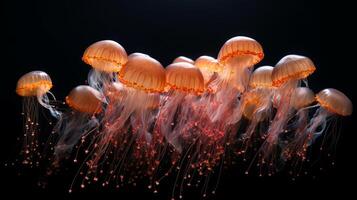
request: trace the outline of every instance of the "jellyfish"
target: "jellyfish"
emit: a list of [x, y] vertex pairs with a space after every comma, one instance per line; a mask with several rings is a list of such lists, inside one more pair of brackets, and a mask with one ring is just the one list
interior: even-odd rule
[[243, 109], [242, 109], [237, 112], [242, 112], [243, 115], [250, 120], [250, 122], [247, 128], [246, 133], [241, 136], [245, 139], [251, 138], [259, 122], [261, 122], [272, 117], [272, 97], [276, 88], [272, 84], [272, 79], [271, 74], [272, 76], [273, 67], [269, 66], [263, 66], [256, 69], [252, 74], [250, 78], [249, 85], [249, 89], [243, 96], [242, 105]]
[[281, 156], [284, 161], [290, 160], [291, 159], [298, 155], [302, 157], [298, 157], [303, 159], [303, 152], [300, 151], [306, 148], [306, 140], [307, 138], [304, 130], [306, 129], [308, 125], [310, 120], [309, 115], [310, 110], [317, 106], [309, 106], [315, 102], [315, 96], [314, 92], [310, 89], [306, 87], [297, 87], [291, 97], [291, 103], [293, 108], [296, 112], [294, 117], [292, 117], [290, 124], [288, 124], [286, 128], [288, 132], [281, 138], [282, 142], [280, 142], [282, 150]]
[[172, 63], [185, 62], [189, 63], [190, 64], [194, 64], [194, 61], [191, 59], [187, 57], [183, 56], [178, 56], [180, 57], [175, 58]]
[[[217, 91], [215, 94], [215, 99], [212, 104], [218, 106], [213, 106], [209, 111], [212, 117], [212, 121], [216, 121], [224, 119], [227, 120], [227, 123], [234, 124], [239, 121], [239, 115], [234, 115], [237, 113], [237, 109], [241, 109], [240, 100], [242, 93], [246, 91], [253, 66], [262, 60], [264, 56], [263, 50], [261, 46], [258, 42], [251, 38], [241, 36], [237, 36], [230, 39], [223, 45], [219, 52], [217, 60], [223, 66], [223, 70], [219, 73], [219, 77], [211, 83], [212, 87], [217, 87]], [[227, 113], [229, 113], [228, 116], [224, 117]]]
[[222, 71], [222, 67], [218, 61], [214, 58], [209, 56], [200, 56], [200, 57], [196, 59], [194, 65], [198, 68], [200, 69], [204, 78], [204, 82], [206, 90], [212, 90], [209, 92], [213, 92], [213, 88], [209, 88], [210, 84], [218, 75], [217, 73], [221, 72]]
[[[248, 91], [244, 94], [243, 99], [243, 105], [242, 114], [245, 118], [249, 120], [247, 127], [244, 133], [240, 137], [242, 140], [242, 149], [241, 153], [245, 153], [250, 146], [254, 138], [259, 139], [262, 137], [266, 130], [267, 123], [262, 122], [269, 122], [273, 116], [272, 107], [272, 102], [271, 100], [274, 90], [273, 86], [268, 84], [263, 86], [263, 83], [260, 87], [256, 86], [255, 88]], [[264, 68], [259, 68], [253, 73], [252, 77], [256, 76], [264, 70]], [[257, 129], [259, 124], [266, 125]], [[250, 85], [254, 84], [254, 79], [250, 79], [253, 80]], [[264, 72], [269, 74], [269, 69]], [[255, 86], [251, 86], [251, 87], [255, 87]]]
[[40, 133], [38, 104], [47, 109], [48, 109], [53, 117], [57, 118], [62, 114], [50, 103], [55, 103], [56, 99], [50, 91], [52, 87], [52, 82], [50, 77], [47, 73], [40, 71], [32, 71], [24, 75], [18, 80], [16, 89], [16, 93], [23, 98], [22, 114], [24, 115], [24, 139], [22, 153], [24, 156], [23, 164], [32, 164], [36, 157], [41, 158], [40, 147], [38, 137]]
[[88, 75], [88, 84], [92, 87], [102, 92], [105, 87], [112, 82], [117, 80], [116, 72], [117, 74], [128, 60], [126, 51], [120, 44], [114, 41], [110, 40], [104, 40], [102, 41], [98, 41], [91, 45], [85, 50], [82, 60], [93, 68]]
[[160, 95], [160, 93], [164, 91], [165, 85], [165, 71], [161, 64], [156, 60], [147, 55], [138, 53], [134, 53], [129, 58], [128, 62], [119, 73], [119, 80], [125, 87], [127, 95], [121, 104], [125, 105], [124, 106], [119, 118], [112, 126], [119, 130], [123, 124], [130, 116], [134, 118], [141, 118], [141, 124], [143, 132], [140, 134], [150, 137], [150, 133], [147, 132], [149, 124], [146, 124], [152, 116], [148, 116], [152, 110], [157, 108]]
[[[316, 95], [316, 101], [319, 103], [320, 107], [316, 112], [310, 122], [308, 126], [307, 132], [312, 135], [312, 139], [310, 145], [319, 137], [325, 132], [326, 128], [327, 121], [331, 118], [335, 116], [348, 116], [352, 114], [353, 108], [352, 103], [348, 97], [340, 91], [332, 88], [328, 88], [321, 91]], [[321, 130], [317, 131], [320, 126]]]
[[266, 135], [266, 139], [263, 145], [262, 145], [260, 153], [264, 154], [262, 162], [268, 161], [268, 165], [275, 165], [272, 163], [276, 159], [274, 153], [277, 148], [279, 140], [279, 135], [284, 132], [287, 124], [289, 120], [294, 113], [291, 100], [292, 95], [297, 87], [301, 84], [300, 82], [305, 79], [311, 74], [315, 71], [315, 67], [312, 61], [308, 58], [303, 56], [295, 55], [287, 55], [280, 60], [276, 65], [273, 70], [272, 75], [273, 86], [278, 87], [276, 90], [279, 98], [279, 101], [276, 113], [268, 130]]
[[[175, 124], [175, 118], [178, 119], [182, 116], [186, 116], [189, 115], [189, 105], [186, 106], [182, 104], [186, 101], [188, 105], [189, 104], [196, 99], [198, 95], [202, 94], [204, 90], [204, 81], [203, 76], [200, 70], [193, 65], [189, 63], [185, 62], [177, 62], [179, 63], [174, 63], [166, 67], [166, 83], [169, 90], [166, 98], [164, 103], [160, 109], [158, 121], [159, 132], [164, 135], [166, 139], [170, 144], [174, 146], [177, 151], [181, 151], [182, 148], [178, 141], [179, 135], [183, 130], [173, 133], [173, 129]], [[180, 123], [185, 123], [184, 119], [180, 119]]]
[[318, 108], [310, 121], [304, 128], [300, 130], [291, 143], [287, 148], [289, 148], [285, 155], [290, 159], [294, 158], [302, 161], [306, 159], [307, 148], [313, 144], [315, 140], [326, 132], [328, 121], [332, 120], [338, 116], [348, 116], [352, 114], [353, 108], [352, 103], [348, 97], [340, 91], [332, 88], [328, 88], [321, 91], [315, 97], [319, 107]]
[[182, 196], [182, 192], [184, 188], [192, 184], [202, 182], [204, 196], [211, 180], [215, 170], [219, 165], [222, 166], [226, 142], [225, 137], [224, 124], [219, 122], [212, 122], [206, 111], [207, 104], [203, 104], [201, 100], [205, 91], [204, 82], [204, 77], [199, 69], [191, 64], [183, 62], [170, 64], [166, 69], [166, 79], [169, 90], [165, 101], [160, 110], [157, 122], [157, 126], [168, 142], [174, 149], [171, 157], [172, 169], [176, 172], [176, 176], [171, 197], [175, 198], [175, 191], [179, 192], [178, 196]]
[[310, 107], [311, 104], [315, 102], [315, 95], [313, 91], [307, 87], [297, 87], [292, 95], [291, 100], [292, 109], [293, 108], [296, 112], [295, 117], [292, 118], [293, 122], [293, 124], [287, 126], [291, 126], [291, 129], [294, 129], [296, 133], [298, 133], [307, 125], [309, 116], [309, 109], [315, 107], [315, 106]]
[[[128, 57], [128, 61], [121, 69], [118, 75], [119, 83], [112, 83], [106, 94], [109, 94], [114, 91], [114, 94], [119, 94], [119, 98], [110, 97], [103, 116], [103, 128], [98, 136], [95, 140], [95, 144], [91, 151], [91, 155], [88, 161], [89, 165], [89, 173], [96, 177], [99, 170], [106, 167], [112, 172], [102, 179], [104, 184], [125, 171], [125, 166], [145, 167], [146, 162], [139, 164], [135, 162], [149, 154], [148, 149], [150, 145], [152, 138], [150, 131], [156, 115], [159, 103], [160, 93], [164, 91], [165, 85], [165, 70], [159, 62], [153, 58], [145, 54], [139, 53], [133, 53]], [[131, 177], [138, 177], [145, 169], [137, 169], [136, 171], [131, 169], [126, 171], [134, 175]]]
[[[72, 152], [75, 145], [77, 145], [80, 140], [83, 144], [86, 137], [91, 136], [91, 133], [96, 133], [99, 129], [101, 120], [99, 114], [103, 111], [103, 107], [104, 97], [100, 92], [93, 88], [89, 86], [85, 85], [80, 85], [71, 90], [71, 91], [66, 98], [66, 103], [71, 109], [63, 114], [55, 126], [53, 131], [58, 134], [58, 140], [55, 146], [54, 154], [55, 156], [54, 161], [54, 165], [58, 165], [61, 160], [68, 157]], [[76, 162], [76, 157], [73, 161]]]

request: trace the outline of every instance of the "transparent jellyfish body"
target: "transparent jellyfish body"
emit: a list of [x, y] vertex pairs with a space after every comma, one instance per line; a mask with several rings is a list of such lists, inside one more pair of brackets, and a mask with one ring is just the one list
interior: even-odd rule
[[270, 125], [266, 135], [266, 139], [264, 143], [261, 148], [259, 153], [263, 155], [260, 162], [268, 163], [266, 164], [274, 167], [275, 163], [274, 163], [277, 159], [276, 152], [279, 145], [279, 135], [284, 133], [287, 124], [289, 119], [293, 116], [294, 112], [291, 99], [294, 92], [297, 87], [301, 84], [300, 82], [315, 71], [315, 66], [309, 58], [303, 56], [293, 55], [289, 55], [282, 58], [276, 65], [273, 70], [272, 75], [273, 86], [277, 87], [276, 92], [279, 97], [279, 101], [276, 113]]
[[39, 125], [39, 105], [46, 109], [50, 111], [51, 115], [57, 119], [61, 114], [51, 103], [57, 101], [53, 94], [49, 90], [53, 87], [52, 82], [50, 76], [46, 73], [42, 71], [33, 71], [23, 75], [17, 82], [16, 92], [19, 96], [23, 97], [23, 101], [22, 112], [24, 119], [24, 132], [22, 153], [23, 155], [23, 163], [35, 166], [39, 164], [38, 160], [42, 158], [41, 151], [41, 145], [39, 141], [39, 136], [41, 133]]
[[[301, 161], [307, 160], [307, 151], [310, 146], [314, 143], [316, 139], [323, 135], [327, 131], [328, 123], [335, 119], [338, 116], [347, 116], [352, 114], [352, 103], [347, 96], [341, 92], [337, 90], [332, 88], [328, 88], [321, 91], [316, 95], [316, 100], [318, 104], [310, 107], [304, 106], [303, 101], [308, 102], [307, 98], [308, 99], [311, 94], [302, 96], [299, 98], [294, 98], [294, 101], [300, 102], [298, 107], [303, 107], [296, 113], [300, 116], [297, 121], [297, 128], [294, 136], [288, 144], [284, 148], [283, 154], [283, 158], [287, 160], [292, 160], [293, 164], [297, 164]], [[313, 108], [316, 108], [316, 111], [311, 119], [308, 118], [308, 111]]]
[[87, 138], [92, 139], [99, 130], [101, 119], [98, 115], [103, 111], [103, 107], [104, 97], [100, 92], [93, 88], [89, 86], [85, 85], [80, 85], [71, 90], [71, 91], [66, 98], [66, 102], [70, 109], [62, 114], [61, 118], [58, 121], [54, 128], [53, 132], [58, 134], [58, 139], [55, 145], [54, 150], [54, 156], [53, 165], [59, 167], [62, 160], [69, 157], [73, 152], [73, 150], [76, 145], [80, 146], [80, 143], [84, 143]]
[[[24, 98], [23, 113], [25, 122], [23, 151], [24, 163], [39, 167], [37, 159], [47, 159], [39, 141], [52, 136], [52, 134], [42, 133], [39, 126], [39, 105], [50, 111], [51, 115], [58, 120], [53, 129], [53, 136], [58, 136], [53, 148], [49, 149], [52, 157], [50, 168], [45, 172], [48, 176], [61, 169], [70, 161], [78, 170], [70, 186], [69, 193], [79, 184], [81, 189], [86, 188], [90, 184], [99, 184], [103, 187], [120, 187], [144, 185], [154, 193], [158, 193], [164, 179], [170, 182], [171, 198], [183, 198], [187, 189], [193, 186], [200, 190], [203, 198], [215, 193], [223, 170], [230, 164], [237, 163], [242, 164], [247, 173], [256, 165], [260, 176], [267, 174], [272, 175], [284, 167], [295, 167], [307, 159], [309, 150], [319, 137], [332, 136], [332, 132], [327, 131], [329, 124], [339, 116], [347, 116], [352, 114], [352, 102], [342, 92], [331, 88], [323, 90], [316, 94], [308, 88], [307, 79], [315, 70], [313, 62], [305, 56], [289, 55], [282, 58], [275, 66], [261, 66], [253, 71], [253, 67], [264, 58], [263, 47], [254, 39], [238, 35], [226, 41], [219, 51], [217, 58], [205, 55], [198, 57], [195, 61], [187, 57], [180, 56], [164, 69], [160, 62], [143, 53], [133, 53], [128, 56], [124, 48], [116, 42], [109, 40], [100, 41], [88, 46], [81, 59], [92, 68], [88, 75], [88, 85], [80, 85], [71, 90], [64, 102], [69, 106], [63, 110], [56, 106], [58, 102], [50, 91], [53, 82], [45, 72], [33, 71], [20, 78], [17, 84], [16, 93]], [[244, 163], [235, 162], [243, 157]], [[332, 144], [337, 141], [331, 137]]]
[[[142, 161], [151, 159], [150, 149], [152, 141], [152, 135], [151, 130], [156, 116], [160, 98], [160, 92], [164, 91], [165, 83], [165, 71], [161, 64], [150, 56], [140, 53], [133, 53], [128, 57], [128, 61], [121, 69], [117, 75], [119, 82], [111, 82], [106, 88], [104, 94], [107, 100], [107, 105], [103, 113], [102, 126], [100, 133], [94, 140], [94, 146], [87, 150], [89, 155], [86, 161], [88, 164], [88, 169], [83, 168], [79, 171], [85, 171], [89, 177], [97, 179], [104, 184], [113, 181], [118, 181], [134, 184], [136, 179], [147, 175], [150, 163]], [[105, 176], [100, 177], [100, 172], [104, 169], [111, 171]], [[88, 181], [84, 180], [81, 185], [86, 185]], [[136, 171], [131, 170], [133, 166], [137, 167]], [[120, 174], [126, 174], [124, 177]]]

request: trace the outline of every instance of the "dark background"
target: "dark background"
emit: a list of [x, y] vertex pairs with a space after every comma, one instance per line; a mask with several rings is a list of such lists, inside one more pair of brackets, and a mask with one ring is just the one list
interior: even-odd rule
[[[3, 90], [1, 95], [2, 115], [1, 126], [1, 160], [6, 161], [13, 160], [17, 154], [16, 137], [22, 133], [21, 108], [21, 98], [14, 93], [17, 80], [22, 74], [34, 70], [45, 70], [52, 78], [54, 85], [52, 91], [59, 99], [63, 99], [70, 89], [79, 84], [83, 84], [90, 68], [81, 61], [82, 54], [87, 46], [98, 40], [109, 39], [119, 42], [128, 53], [139, 52], [146, 53], [157, 59], [166, 67], [176, 56], [183, 55], [195, 59], [201, 55], [216, 56], [223, 43], [233, 36], [242, 35], [254, 38], [262, 44], [265, 52], [265, 59], [258, 65], [274, 65], [284, 55], [293, 53], [311, 57], [318, 69], [309, 79], [310, 87], [316, 92], [331, 86], [342, 91], [353, 100], [357, 98], [353, 86], [355, 76], [349, 61], [348, 50], [343, 45], [349, 42], [348, 36], [343, 34], [344, 29], [349, 29], [342, 22], [344, 17], [336, 13], [340, 10], [339, 4], [334, 4], [332, 8], [326, 8], [322, 1], [284, 0], [234, 0], [230, 1], [208, 0], [184, 0], [122, 1], [118, 0], [104, 1], [86, 0], [34, 1], [12, 1], [10, 5], [2, 6], [5, 15], [2, 31], [5, 35], [2, 39], [3, 56], [1, 85]], [[354, 116], [341, 119], [341, 137], [337, 145], [335, 164], [332, 168], [327, 160], [316, 167], [324, 169], [314, 171], [311, 175], [292, 181], [288, 174], [281, 174], [274, 177], [259, 178], [255, 176], [246, 177], [233, 168], [224, 173], [215, 199], [238, 199], [242, 196], [251, 197], [279, 197], [286, 198], [293, 196], [310, 197], [314, 193], [317, 197], [335, 195], [343, 196], [351, 193], [356, 176], [355, 166], [356, 151], [354, 143], [356, 136]], [[37, 172], [25, 170], [20, 177], [16, 174], [20, 171], [15, 167], [4, 167], [3, 161], [0, 181], [5, 185], [0, 189], [11, 195], [41, 196], [73, 198], [85, 196], [104, 198], [108, 193], [83, 192], [72, 195], [65, 194], [71, 179], [65, 175], [51, 179], [47, 189], [40, 189], [36, 186]], [[155, 197], [142, 188], [134, 191], [122, 190], [108, 194], [116, 198], [140, 198], [151, 199]]]

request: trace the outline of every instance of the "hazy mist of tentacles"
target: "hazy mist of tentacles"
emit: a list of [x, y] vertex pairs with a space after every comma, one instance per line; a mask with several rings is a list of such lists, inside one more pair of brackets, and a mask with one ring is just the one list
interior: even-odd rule
[[[340, 116], [349, 116], [352, 112], [352, 103], [342, 92], [331, 88], [323, 90], [316, 94], [308, 87], [307, 79], [317, 69], [308, 57], [297, 55], [286, 55], [274, 66], [255, 67], [264, 57], [263, 47], [256, 41], [248, 37], [238, 36], [227, 41], [221, 48], [217, 57], [201, 56], [194, 61], [189, 58], [181, 56], [177, 58], [167, 67], [163, 67], [160, 62], [145, 54], [133, 53], [128, 56], [124, 48], [116, 42], [108, 40], [96, 42], [85, 50], [82, 60], [92, 68], [88, 74], [87, 85], [81, 85], [74, 88], [63, 101], [57, 100], [51, 92], [52, 81], [47, 73], [40, 71], [34, 71], [26, 74], [19, 79], [15, 92], [24, 98], [23, 105], [24, 128], [22, 156], [23, 164], [35, 167], [47, 162], [46, 174], [49, 176], [58, 172], [69, 163], [78, 170], [72, 183], [68, 183], [70, 192], [84, 188], [91, 184], [107, 187], [121, 187], [141, 185], [158, 194], [162, 182], [168, 183], [165, 187], [170, 189], [172, 198], [182, 198], [188, 188], [198, 188], [204, 197], [215, 192], [224, 169], [241, 158], [245, 164], [234, 166], [246, 174], [272, 175], [284, 168], [298, 169], [309, 157], [309, 150], [317, 138], [333, 134], [328, 129], [330, 120]], [[49, 110], [56, 122], [52, 126], [52, 132], [44, 133], [39, 120], [42, 107]]]

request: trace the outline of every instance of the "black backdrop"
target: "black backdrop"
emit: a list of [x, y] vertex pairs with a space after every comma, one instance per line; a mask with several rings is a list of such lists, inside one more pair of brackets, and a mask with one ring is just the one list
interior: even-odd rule
[[[17, 79], [24, 73], [34, 70], [45, 70], [52, 78], [54, 85], [53, 92], [59, 99], [63, 99], [69, 90], [75, 86], [84, 83], [89, 67], [81, 61], [81, 56], [86, 47], [97, 40], [110, 39], [120, 42], [128, 53], [141, 52], [148, 54], [157, 59], [166, 67], [176, 56], [183, 55], [194, 59], [201, 55], [216, 56], [222, 44], [228, 39], [237, 35], [244, 35], [254, 38], [262, 44], [266, 55], [260, 65], [273, 65], [283, 56], [291, 53], [309, 56], [317, 66], [317, 71], [309, 79], [310, 86], [315, 92], [328, 87], [333, 87], [341, 90], [353, 100], [357, 98], [353, 88], [354, 76], [342, 46], [348, 40], [341, 32], [346, 28], [336, 19], [338, 7], [327, 9], [320, 1], [286, 0], [267, 1], [245, 0], [220, 1], [216, 0], [168, 0], [142, 1], [134, 0], [128, 1], [112, 0], [108, 1], [78, 0], [47, 1], [33, 0], [31, 1], [14, 1], [10, 4], [2, 7], [6, 16], [2, 31], [5, 35], [3, 41], [4, 47], [1, 83], [3, 91], [1, 95], [2, 114], [1, 145], [1, 159], [5, 162], [17, 156], [16, 137], [21, 134], [21, 98], [17, 97], [14, 91]], [[233, 168], [224, 173], [216, 199], [237, 199], [242, 196], [253, 197], [275, 197], [304, 196], [311, 192], [319, 195], [345, 194], [350, 191], [355, 175], [353, 160], [356, 152], [353, 142], [355, 137], [354, 116], [342, 119], [341, 126], [341, 138], [337, 145], [335, 166], [321, 164], [323, 169], [309, 176], [293, 181], [286, 174], [273, 177], [260, 178], [253, 176], [244, 176]], [[76, 198], [89, 193], [87, 192], [71, 195], [65, 194], [71, 179], [65, 176], [53, 178], [46, 189], [39, 189], [36, 185], [37, 172], [25, 171], [21, 177], [17, 175], [19, 170], [15, 167], [5, 167], [2, 161], [1, 182], [6, 186], [1, 188], [4, 192], [14, 195], [40, 196], [45, 194], [54, 197]], [[114, 197], [126, 199], [130, 197], [152, 199], [152, 195], [141, 188], [134, 191], [121, 191], [109, 193]], [[100, 198], [108, 194], [99, 194]], [[91, 194], [94, 198], [98, 193]]]

